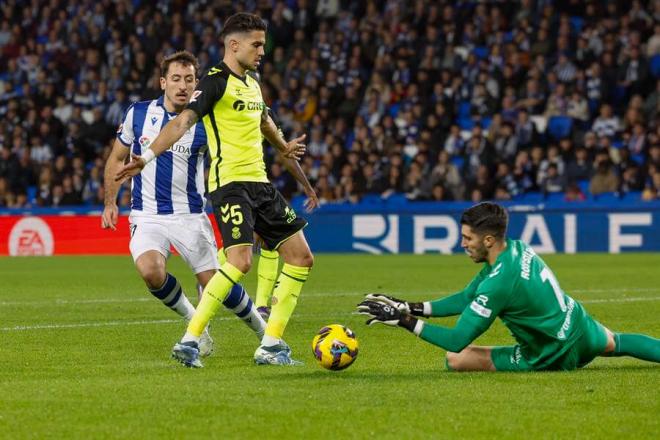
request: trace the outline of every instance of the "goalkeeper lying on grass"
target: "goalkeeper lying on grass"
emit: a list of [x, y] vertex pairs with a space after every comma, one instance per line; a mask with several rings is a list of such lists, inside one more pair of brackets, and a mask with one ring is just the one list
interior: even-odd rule
[[[475, 263], [485, 263], [483, 268], [464, 290], [448, 297], [428, 302], [414, 303], [379, 294], [369, 294], [358, 306], [358, 312], [370, 316], [367, 324], [379, 323], [406, 328], [428, 342], [447, 350], [446, 362], [449, 370], [466, 371], [514, 371], [571, 370], [585, 366], [597, 356], [629, 356], [653, 362], [660, 362], [660, 340], [645, 335], [614, 333], [592, 318], [580, 304], [562, 291], [553, 273], [539, 256], [523, 242], [505, 238], [508, 219], [505, 209], [496, 204], [486, 202], [474, 206], [464, 212], [461, 219], [462, 247]], [[518, 342], [513, 346], [491, 347], [469, 345], [489, 327], [498, 315]], [[428, 323], [415, 316], [443, 317], [460, 315], [455, 327], [448, 328]]]

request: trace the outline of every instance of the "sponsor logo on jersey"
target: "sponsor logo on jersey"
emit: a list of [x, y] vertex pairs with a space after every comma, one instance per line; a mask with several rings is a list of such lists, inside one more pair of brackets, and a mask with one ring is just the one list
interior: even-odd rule
[[569, 329], [572, 323], [572, 313], [574, 309], [575, 302], [572, 298], [568, 297], [569, 300], [567, 306], [566, 315], [563, 323], [561, 328], [557, 334], [557, 338], [561, 340], [566, 340], [566, 333]]
[[481, 316], [485, 318], [489, 318], [492, 314], [492, 310], [485, 307], [480, 304], [475, 300], [470, 304], [470, 308], [476, 313]]
[[239, 239], [241, 236], [240, 229], [237, 227], [233, 227], [232, 230], [232, 238], [235, 239]]
[[180, 144], [175, 144], [168, 150], [174, 152], [172, 153], [176, 153], [189, 156], [191, 153], [191, 147]]
[[294, 210], [287, 206], [285, 209], [285, 214], [286, 222], [290, 224], [291, 223], [295, 220], [297, 216]]
[[242, 111], [246, 109], [250, 111], [258, 110], [262, 112], [265, 107], [265, 102], [258, 102], [250, 101], [246, 102], [241, 100], [237, 100], [232, 105], [233, 109], [237, 111]]
[[159, 119], [155, 116], [151, 118], [151, 121], [152, 125], [155, 125], [158, 120]]

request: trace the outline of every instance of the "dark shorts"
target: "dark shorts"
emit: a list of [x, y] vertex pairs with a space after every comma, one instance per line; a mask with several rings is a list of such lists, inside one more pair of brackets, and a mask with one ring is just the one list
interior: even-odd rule
[[497, 371], [527, 371], [550, 370], [574, 370], [585, 366], [595, 358], [604, 352], [607, 344], [607, 335], [603, 326], [588, 315], [583, 324], [583, 334], [566, 353], [550, 365], [542, 368], [538, 368], [530, 363], [523, 355], [519, 345], [511, 346], [493, 347], [491, 354], [491, 358]]
[[210, 194], [214, 214], [220, 230], [225, 249], [239, 245], [253, 244], [253, 232], [258, 234], [269, 249], [276, 250], [282, 243], [302, 229], [307, 225], [306, 220], [298, 216], [275, 187], [271, 183], [251, 182], [232, 182], [217, 189]]

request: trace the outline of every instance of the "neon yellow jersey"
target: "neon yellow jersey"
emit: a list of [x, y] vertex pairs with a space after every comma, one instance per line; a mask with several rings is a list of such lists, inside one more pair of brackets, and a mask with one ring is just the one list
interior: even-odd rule
[[232, 72], [222, 61], [208, 73], [200, 82], [187, 107], [195, 112], [203, 122], [207, 136], [211, 161], [208, 186], [210, 192], [231, 182], [268, 182], [263, 155], [262, 142], [263, 138], [260, 127], [262, 115], [266, 107], [261, 92], [259, 83], [254, 74], [248, 73], [245, 77], [241, 77]]

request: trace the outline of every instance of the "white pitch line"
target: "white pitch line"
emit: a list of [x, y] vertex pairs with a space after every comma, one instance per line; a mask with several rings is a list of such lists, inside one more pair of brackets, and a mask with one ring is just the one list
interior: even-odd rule
[[[51, 305], [99, 304], [151, 302], [157, 300], [148, 296], [143, 297], [115, 298], [91, 299], [66, 299], [58, 298], [46, 301], [0, 301], [0, 307], [7, 306], [28, 306]], [[566, 291], [570, 295], [577, 293], [625, 293], [660, 292], [659, 288], [623, 288], [619, 289], [575, 289]], [[326, 293], [302, 293], [301, 298], [319, 298], [334, 297], [361, 296], [365, 295], [365, 292], [330, 292]], [[433, 291], [432, 293], [424, 292], [412, 292], [416, 295], [424, 295], [436, 297], [456, 293], [453, 291]], [[409, 296], [409, 292], [398, 292], [394, 291], [389, 294], [396, 295]], [[599, 302], [607, 302], [610, 300], [595, 300]], [[581, 302], [589, 302], [586, 300], [581, 300]]]
[[[117, 321], [80, 323], [74, 324], [45, 324], [29, 326], [1, 327], [0, 331], [4, 332], [32, 330], [51, 329], [85, 328], [94, 327], [128, 326], [135, 325], [169, 324], [174, 323], [183, 323], [182, 319], [162, 319], [160, 320]], [[654, 297], [636, 297], [613, 299], [602, 299], [584, 300], [579, 302], [588, 304], [599, 303], [639, 302], [650, 301], [656, 301], [660, 300], [660, 296]], [[295, 318], [304, 320], [313, 319], [324, 317], [347, 316], [358, 314], [354, 312], [340, 312], [342, 313], [322, 314], [314, 314], [294, 315]], [[214, 320], [232, 320], [238, 318], [232, 317], [219, 317]]]
[[626, 298], [617, 298], [603, 299], [581, 300], [579, 301], [580, 303], [587, 304], [601, 303], [632, 302], [655, 301], [660, 300], [660, 297], [630, 297]]

